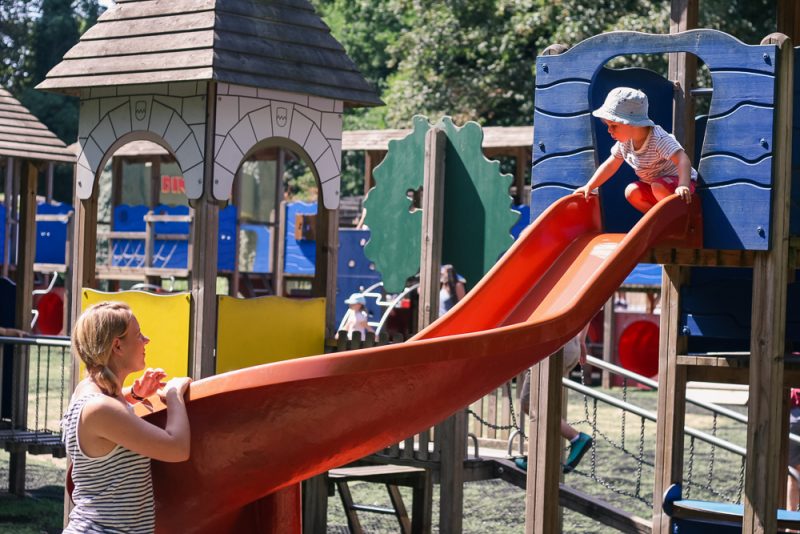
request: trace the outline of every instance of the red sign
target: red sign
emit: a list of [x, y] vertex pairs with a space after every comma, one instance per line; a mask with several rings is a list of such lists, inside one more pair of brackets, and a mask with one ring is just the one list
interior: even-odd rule
[[161, 192], [171, 194], [185, 194], [184, 178], [181, 176], [171, 176], [163, 175], [161, 178]]

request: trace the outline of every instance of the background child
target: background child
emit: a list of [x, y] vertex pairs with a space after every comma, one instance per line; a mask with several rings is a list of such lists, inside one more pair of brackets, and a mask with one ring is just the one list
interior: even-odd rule
[[363, 340], [367, 331], [372, 332], [372, 328], [368, 323], [368, 314], [366, 310], [366, 301], [364, 296], [359, 293], [353, 293], [345, 302], [349, 307], [343, 330], [347, 331], [348, 339], [352, 339], [353, 332], [357, 331], [361, 333], [361, 339]]
[[574, 194], [581, 194], [588, 198], [592, 190], [609, 180], [619, 168], [624, 160], [633, 168], [639, 180], [628, 185], [625, 191], [626, 198], [635, 208], [644, 213], [662, 199], [674, 193], [690, 204], [697, 174], [684, 150], [674, 137], [648, 118], [648, 98], [642, 91], [626, 87], [618, 87], [609, 92], [603, 106], [592, 113], [596, 117], [600, 118], [608, 128], [608, 132], [616, 142], [612, 147], [611, 154], [598, 168], [586, 184], [576, 190]]
[[[590, 436], [573, 428], [567, 421], [561, 418], [560, 427], [562, 437], [570, 443], [568, 456], [562, 468], [563, 473], [569, 473], [575, 469], [585, 454], [590, 450], [593, 441]], [[588, 323], [581, 332], [565, 344], [563, 348], [563, 376], [567, 376], [577, 364], [585, 365], [588, 351], [586, 344], [586, 338], [589, 328]], [[530, 408], [530, 385], [531, 371], [527, 370], [520, 391], [521, 411], [528, 415]], [[522, 469], [527, 470], [527, 456], [515, 459], [515, 464]]]

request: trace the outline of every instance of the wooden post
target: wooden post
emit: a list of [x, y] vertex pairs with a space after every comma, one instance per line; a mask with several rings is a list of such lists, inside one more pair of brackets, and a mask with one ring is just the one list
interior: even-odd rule
[[800, 41], [800, 6], [796, 0], [778, 0], [777, 9], [777, 32], [787, 35], [794, 43]]
[[326, 531], [327, 527], [328, 499], [328, 479], [327, 472], [323, 474], [313, 477], [302, 482], [302, 530], [303, 534], [314, 534]]
[[[438, 318], [442, 243], [444, 212], [445, 162], [447, 137], [443, 130], [431, 128], [426, 135], [423, 193], [423, 213], [418, 316], [419, 329], [423, 329]], [[459, 409], [455, 414], [437, 426], [437, 431], [441, 432], [440, 448], [440, 504], [439, 527], [441, 532], [456, 533], [461, 532], [463, 515], [463, 464], [466, 453], [466, 416], [464, 410]]]
[[782, 34], [773, 34], [763, 39], [761, 45], [774, 44], [779, 48], [776, 64], [777, 88], [774, 133], [772, 220], [769, 251], [755, 252], [753, 272], [753, 293], [748, 416], [747, 459], [745, 478], [743, 533], [764, 533], [777, 531], [776, 511], [779, 506], [780, 484], [784, 482], [786, 467], [779, 462], [784, 423], [781, 419], [783, 398], [787, 284], [788, 280], [788, 231], [791, 173], [791, 153], [793, 61], [793, 48], [790, 40]]
[[325, 304], [326, 312], [325, 316], [326, 334], [333, 335], [337, 326], [335, 322], [338, 249], [338, 231], [339, 213], [337, 209], [331, 210], [325, 208], [321, 197], [318, 202], [316, 253], [315, 273], [312, 288], [312, 296], [317, 297], [323, 297], [327, 300]]
[[6, 157], [6, 171], [4, 187], [5, 220], [4, 237], [4, 244], [2, 262], [2, 276], [8, 277], [10, 268], [11, 258], [12, 238], [13, 211], [12, 207], [14, 171], [16, 164], [15, 158]]
[[563, 373], [563, 348], [551, 356], [542, 360], [531, 369], [530, 386], [530, 413], [528, 451], [528, 466], [526, 490], [525, 534], [548, 534], [560, 531], [559, 479], [561, 475], [561, 462], [562, 438], [560, 432], [560, 421], [562, 409], [562, 391], [561, 380]]
[[[33, 279], [33, 267], [35, 255], [36, 233], [36, 198], [38, 175], [38, 170], [32, 162], [26, 160], [22, 166], [18, 210], [18, 243], [17, 250], [15, 327], [28, 332], [31, 322]], [[17, 429], [25, 429], [27, 424], [29, 350], [17, 348], [13, 362], [12, 413], [12, 426]], [[25, 490], [26, 451], [14, 449], [10, 454], [9, 463], [9, 493], [23, 497]]]
[[672, 265], [664, 265], [662, 277], [662, 302], [660, 324], [658, 391], [655, 470], [653, 513], [653, 533], [671, 534], [670, 519], [661, 509], [661, 498], [670, 484], [682, 482], [683, 468], [686, 379], [686, 368], [677, 364], [677, 356], [686, 352], [686, 338], [679, 335], [678, 329], [680, 317], [680, 289], [688, 273], [688, 268]]
[[219, 207], [213, 199], [213, 170], [214, 158], [216, 99], [216, 82], [209, 82], [206, 97], [206, 128], [203, 197], [196, 201], [193, 227], [195, 243], [192, 252], [191, 292], [192, 296], [190, 327], [190, 354], [189, 373], [195, 380], [212, 375], [215, 370], [214, 354], [216, 339], [216, 315], [217, 307], [216, 286], [219, 213]]
[[274, 279], [275, 288], [275, 296], [284, 296], [284, 273], [285, 253], [286, 213], [286, 201], [281, 200], [278, 205], [278, 210], [277, 225], [275, 226], [274, 235], [276, 254], [272, 270]]
[[53, 200], [53, 192], [54, 170], [54, 163], [52, 162], [47, 163], [46, 188], [46, 202], [50, 204]]
[[[693, 158], [695, 136], [694, 131], [694, 102], [690, 94], [696, 83], [697, 59], [694, 55], [683, 53], [670, 53], [669, 57], [668, 76], [670, 80], [678, 84], [680, 91], [674, 100], [673, 119], [673, 132], [676, 138], [681, 144], [694, 165], [697, 165]], [[670, 18], [670, 33], [676, 33], [697, 28], [698, 22], [699, 0], [672, 0]]]
[[514, 197], [516, 205], [521, 205], [526, 203], [524, 192], [525, 186], [525, 174], [530, 165], [528, 154], [531, 148], [526, 148], [518, 148], [515, 152], [515, 158], [516, 162], [515, 169], [515, 180], [514, 180], [516, 192]]
[[432, 128], [426, 135], [423, 198], [422, 242], [421, 249], [419, 299], [419, 329], [423, 329], [438, 318], [441, 260], [444, 211], [444, 205], [446, 133], [438, 128]]

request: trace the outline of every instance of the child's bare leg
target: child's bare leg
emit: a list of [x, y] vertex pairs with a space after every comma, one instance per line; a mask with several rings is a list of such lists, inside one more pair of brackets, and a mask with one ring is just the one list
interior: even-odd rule
[[657, 202], [649, 185], [638, 181], [635, 181], [628, 185], [625, 190], [625, 194], [626, 198], [630, 204], [642, 213], [646, 213]]
[[674, 188], [671, 190], [659, 181], [654, 181], [651, 185], [652, 194], [657, 201], [659, 201], [666, 197], [670, 195], [674, 192]]
[[569, 425], [565, 420], [561, 419], [560, 428], [561, 426], [561, 436], [570, 441], [574, 440], [578, 436], [579, 432]]

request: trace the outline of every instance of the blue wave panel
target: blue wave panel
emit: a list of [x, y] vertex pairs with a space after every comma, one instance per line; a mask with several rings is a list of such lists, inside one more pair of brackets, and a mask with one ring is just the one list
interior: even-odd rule
[[681, 292], [681, 319], [680, 330], [691, 336], [697, 336], [727, 339], [748, 339], [750, 335], [752, 288], [752, 279], [737, 279], [711, 280], [704, 283], [696, 283], [692, 281], [691, 285], [682, 287]]
[[531, 192], [531, 220], [535, 220], [540, 215], [553, 203], [559, 199], [567, 195], [572, 194], [573, 189], [560, 186], [545, 185], [533, 188]]
[[772, 157], [768, 157], [755, 163], [749, 163], [728, 155], [721, 154], [712, 156], [708, 156], [702, 159], [698, 171], [702, 178], [702, 183], [709, 187], [716, 185], [727, 184], [738, 182], [748, 182], [766, 188], [771, 187]]
[[757, 187], [746, 183], [728, 185], [714, 187], [700, 191], [703, 209], [704, 248], [710, 249], [749, 250], [765, 250], [769, 249], [771, 190]]
[[[361, 292], [368, 287], [381, 281], [381, 276], [375, 269], [374, 264], [364, 255], [364, 247], [370, 236], [370, 230], [339, 229], [339, 244], [336, 307], [336, 326], [340, 323], [348, 308], [344, 302], [352, 293]], [[381, 308], [375, 303], [375, 299], [367, 298], [367, 310], [371, 321], [379, 319], [382, 312]]]
[[[58, 264], [62, 265], [66, 263], [67, 222], [48, 221], [48, 222], [36, 222], [36, 238], [35, 263]], [[49, 204], [41, 202], [37, 207], [37, 214], [65, 215], [74, 209], [70, 204], [60, 203]], [[2, 251], [2, 245], [0, 241], [0, 251]]]
[[554, 185], [558, 184], [568, 186], [574, 189], [579, 186], [585, 184], [596, 168], [595, 153], [594, 149], [588, 149], [587, 151], [566, 156], [559, 156], [546, 159], [534, 165], [532, 169], [532, 181], [535, 186], [544, 185]]
[[532, 162], [537, 163], [544, 158], [574, 153], [578, 151], [583, 151], [593, 147], [593, 142], [590, 125], [591, 114], [572, 117], [556, 117], [545, 115], [537, 111], [534, 114], [534, 141], [532, 149]]
[[284, 269], [285, 274], [306, 275], [313, 275], [315, 271], [316, 251], [316, 242], [309, 240], [296, 240], [295, 235], [295, 220], [297, 216], [302, 214], [311, 215], [317, 213], [317, 203], [294, 202], [286, 204], [285, 252]]
[[773, 115], [774, 111], [772, 107], [758, 107], [750, 105], [744, 105], [727, 115], [715, 118], [710, 118], [707, 123], [703, 151], [704, 156], [719, 153], [729, 154], [750, 162], [755, 162], [771, 154], [773, 149], [772, 142]]
[[590, 112], [588, 105], [589, 80], [569, 80], [548, 87], [536, 89], [535, 98], [535, 108], [545, 114], [549, 114], [557, 116], [572, 115]]
[[716, 70], [733, 70], [774, 73], [776, 50], [774, 45], [754, 46], [745, 44], [730, 35], [714, 30], [701, 29], [668, 35], [622, 31], [604, 33], [582, 41], [563, 54], [538, 57], [536, 69], [537, 86], [545, 87], [564, 79], [591, 79], [597, 70], [614, 57], [632, 54], [660, 54], [670, 52], [689, 52], [699, 57], [712, 72]]
[[731, 71], [712, 72], [713, 97], [710, 111], [712, 116], [726, 114], [743, 103], [750, 103], [765, 106], [774, 106], [775, 77], [771, 74]]

